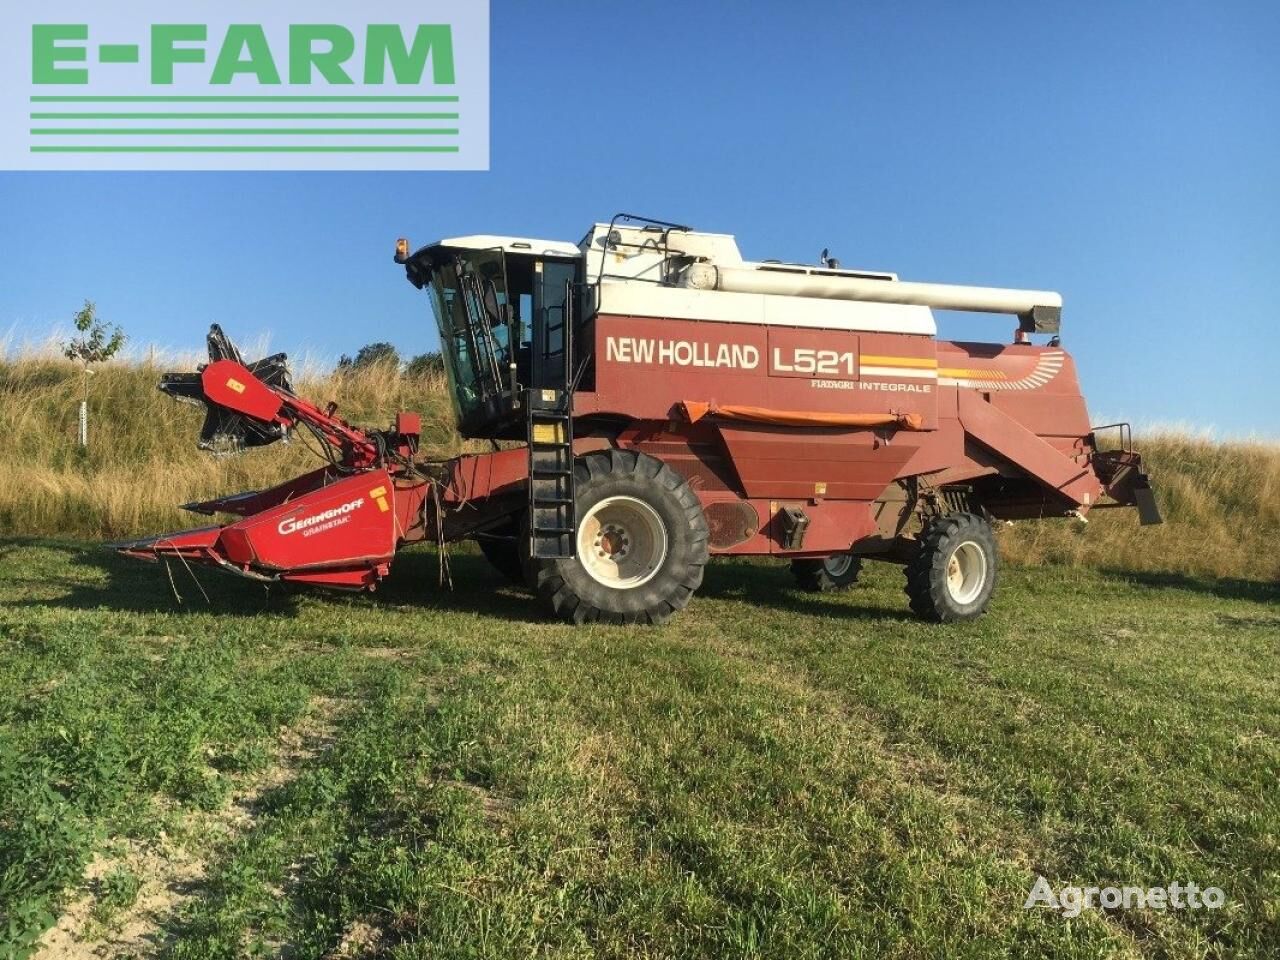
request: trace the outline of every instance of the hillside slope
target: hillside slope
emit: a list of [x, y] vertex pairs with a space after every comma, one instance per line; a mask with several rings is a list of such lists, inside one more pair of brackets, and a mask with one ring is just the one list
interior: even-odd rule
[[[296, 475], [317, 461], [304, 444], [277, 445], [229, 459], [215, 459], [194, 448], [202, 412], [164, 397], [155, 387], [162, 369], [152, 364], [110, 364], [92, 378], [91, 450], [82, 455], [73, 442], [80, 380], [75, 366], [46, 357], [0, 362], [0, 434], [6, 438], [6, 468], [0, 472], [0, 528], [9, 534], [110, 539], [189, 526], [193, 520], [174, 505], [223, 493], [256, 488]], [[1140, 438], [1167, 522], [1162, 528], [1140, 528], [1132, 511], [1095, 511], [1087, 525], [1072, 520], [1017, 524], [1000, 531], [1005, 554], [1012, 562], [1084, 565], [1108, 569], [1280, 580], [1280, 446], [1262, 443], [1214, 443], [1205, 439], [1165, 433]], [[297, 385], [302, 396], [338, 402], [343, 415], [354, 423], [385, 424], [399, 408], [424, 413], [424, 445], [443, 456], [461, 448], [449, 424], [448, 405], [440, 379], [409, 379], [384, 366], [304, 379]]]
[[[81, 384], [78, 368], [66, 362], [40, 357], [0, 363], [0, 434], [6, 438], [6, 468], [0, 472], [0, 530], [19, 535], [57, 535], [110, 540], [194, 525], [192, 515], [177, 509], [176, 504], [274, 484], [317, 466], [317, 455], [304, 443], [277, 444], [233, 457], [217, 458], [195, 448], [204, 413], [201, 407], [174, 401], [155, 388], [165, 368], [150, 363], [106, 365], [91, 378], [89, 451], [81, 452], [74, 441]], [[350, 372], [303, 378], [295, 385], [301, 396], [339, 403], [339, 414], [352, 423], [385, 427], [400, 408], [424, 413], [424, 447], [443, 456], [456, 452], [458, 443], [447, 416], [448, 399], [439, 379], [403, 377], [392, 367], [377, 365]]]

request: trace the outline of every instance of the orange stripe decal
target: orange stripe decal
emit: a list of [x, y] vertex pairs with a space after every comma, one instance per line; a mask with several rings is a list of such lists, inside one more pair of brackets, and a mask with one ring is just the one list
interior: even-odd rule
[[938, 370], [939, 376], [958, 379], [995, 380], [1008, 379], [1007, 373], [999, 370], [987, 369], [943, 368]]
[[869, 355], [864, 354], [859, 357], [860, 364], [872, 366], [889, 366], [923, 368], [937, 368], [937, 359], [925, 358]]

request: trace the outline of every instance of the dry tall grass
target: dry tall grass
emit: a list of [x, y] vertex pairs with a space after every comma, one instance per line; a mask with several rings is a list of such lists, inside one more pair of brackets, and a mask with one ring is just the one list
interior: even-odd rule
[[[0, 362], [0, 437], [5, 438], [0, 470], [0, 532], [9, 535], [61, 535], [111, 539], [196, 525], [200, 520], [176, 508], [176, 504], [273, 484], [320, 464], [303, 443], [278, 444], [220, 460], [194, 447], [204, 414], [200, 408], [173, 400], [155, 389], [165, 366], [151, 362], [106, 364], [91, 377], [89, 450], [81, 452], [76, 443], [77, 407], [81, 389], [80, 370], [70, 363], [39, 354]], [[354, 423], [384, 427], [399, 408], [424, 413], [424, 447], [442, 456], [456, 451], [457, 441], [450, 424], [443, 384], [436, 378], [403, 378], [394, 367], [374, 366], [347, 373], [306, 374], [297, 387], [301, 396], [338, 402], [340, 415]]]
[[[5, 450], [0, 471], [0, 535], [55, 535], [110, 539], [196, 525], [200, 520], [175, 508], [178, 503], [267, 485], [296, 475], [319, 461], [300, 443], [272, 446], [227, 459], [215, 459], [194, 447], [203, 412], [172, 400], [155, 390], [163, 365], [151, 362], [109, 364], [92, 378], [90, 450], [81, 454], [74, 441], [80, 373], [72, 364], [41, 355], [0, 361], [0, 432]], [[1094, 511], [1089, 524], [1063, 520], [1018, 524], [1001, 530], [1004, 553], [1012, 562], [1077, 564], [1110, 568], [1280, 580], [1280, 446], [1262, 443], [1222, 443], [1165, 432], [1140, 438], [1167, 522], [1162, 528], [1139, 528], [1134, 511]], [[404, 378], [392, 367], [374, 367], [343, 374], [306, 374], [297, 386], [302, 395], [318, 401], [336, 400], [342, 415], [354, 423], [382, 425], [400, 408], [424, 413], [424, 448], [443, 456], [459, 450], [441, 380]]]
[[1262, 442], [1214, 442], [1205, 438], [1166, 432], [1137, 437], [1136, 444], [1146, 459], [1165, 522], [1159, 527], [1140, 527], [1134, 510], [1097, 510], [1090, 513], [1088, 525], [1066, 519], [1012, 525], [1001, 530], [1002, 553], [1013, 562], [1032, 564], [1048, 562], [1125, 570], [1196, 574], [1218, 577], [1238, 577], [1280, 582], [1280, 445]]

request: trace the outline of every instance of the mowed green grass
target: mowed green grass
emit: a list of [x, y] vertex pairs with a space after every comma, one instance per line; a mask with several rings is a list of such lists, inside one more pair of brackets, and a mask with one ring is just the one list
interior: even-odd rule
[[[899, 570], [871, 564], [860, 587], [836, 598], [798, 594], [781, 564], [716, 562], [688, 610], [663, 629], [573, 628], [541, 620], [534, 604], [466, 550], [452, 554], [453, 592], [439, 588], [435, 553], [415, 550], [399, 557], [390, 582], [374, 598], [276, 592], [201, 572], [210, 603], [177, 567], [178, 606], [163, 567], [126, 563], [87, 543], [20, 540], [0, 545], [0, 957], [21, 955], [67, 906], [91, 898], [87, 935], [110, 943], [114, 924], [138, 915], [176, 845], [200, 863], [151, 915], [143, 952], [182, 958], [383, 955], [395, 957], [1263, 957], [1280, 949], [1280, 590], [1257, 582], [1107, 574], [1072, 568], [1007, 569], [992, 613], [973, 625], [931, 626], [907, 618]], [[1038, 873], [1054, 885], [1219, 885], [1228, 901], [1220, 911], [1088, 911], [1074, 919], [1022, 905]], [[150, 850], [146, 876], [123, 851]]]

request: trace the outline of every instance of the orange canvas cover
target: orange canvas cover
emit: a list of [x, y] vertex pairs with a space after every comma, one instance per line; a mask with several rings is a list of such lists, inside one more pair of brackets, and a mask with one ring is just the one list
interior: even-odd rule
[[924, 419], [917, 413], [902, 414], [894, 413], [839, 413], [778, 410], [742, 405], [718, 405], [713, 402], [693, 401], [685, 400], [680, 405], [683, 413], [691, 424], [708, 415], [713, 415], [730, 419], [769, 424], [808, 427], [819, 426], [875, 427], [890, 426], [913, 430], [920, 430]]

